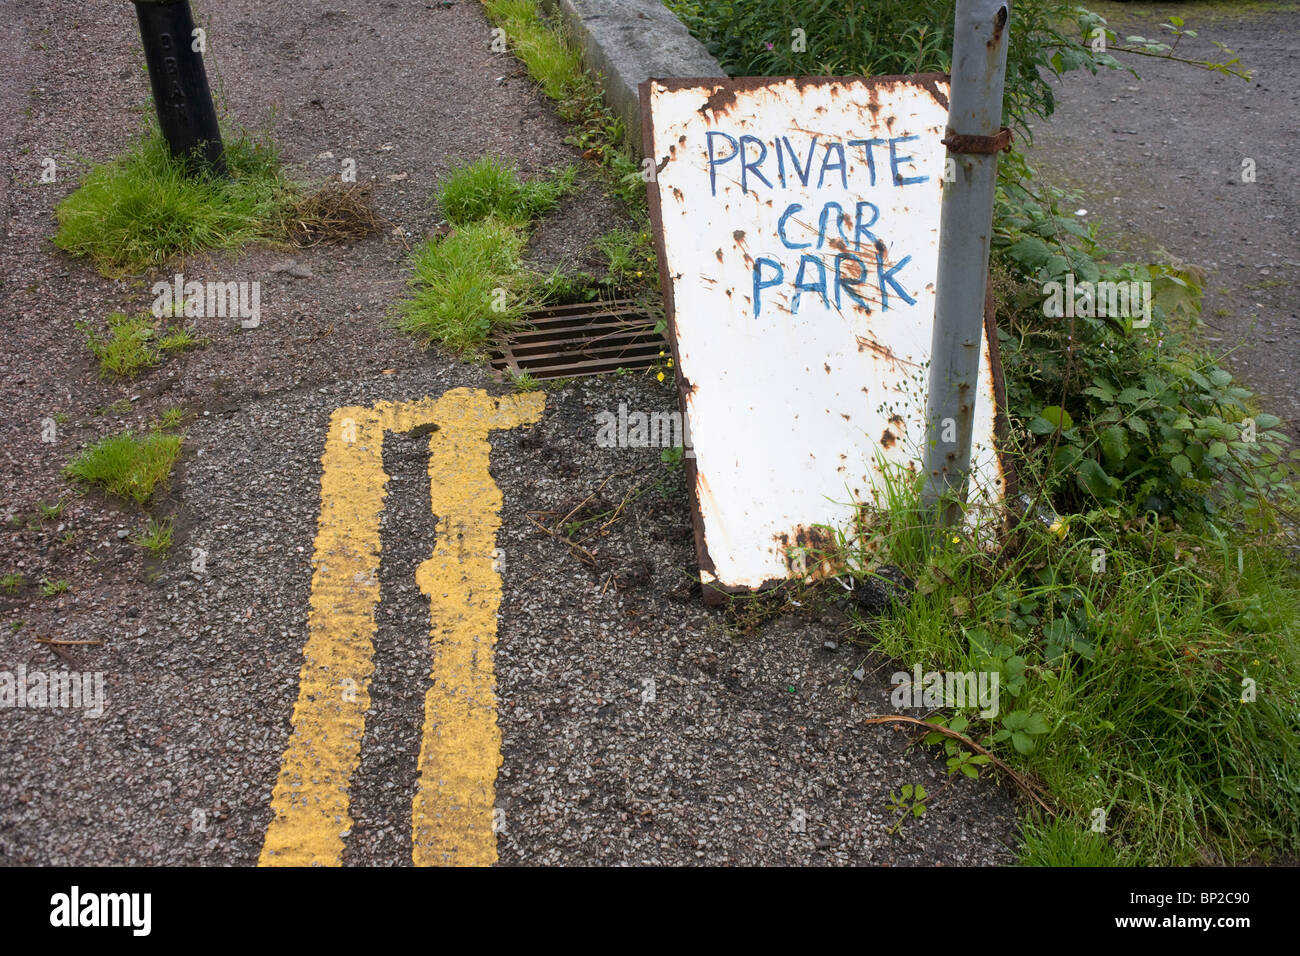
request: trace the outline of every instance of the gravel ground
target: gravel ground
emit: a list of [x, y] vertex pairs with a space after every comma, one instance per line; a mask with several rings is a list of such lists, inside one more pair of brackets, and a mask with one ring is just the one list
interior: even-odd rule
[[[528, 176], [581, 157], [562, 142], [567, 131], [511, 59], [488, 53], [489, 27], [476, 3], [196, 2], [227, 109], [247, 126], [269, 128], [297, 177], [325, 179], [352, 156], [394, 231], [354, 245], [295, 253], [300, 278], [282, 270], [285, 253], [259, 249], [183, 262], [186, 276], [262, 282], [261, 326], [197, 320], [210, 343], [126, 384], [100, 380], [74, 321], [147, 306], [152, 276], [110, 281], [52, 248], [53, 210], [91, 160], [105, 160], [129, 145], [148, 97], [130, 8], [38, 1], [15, 8], [0, 26], [0, 200], [4, 205], [0, 438], [1, 572], [22, 571], [28, 583], [1, 604], [0, 668], [102, 670], [108, 707], [100, 720], [54, 710], [5, 710], [0, 716], [0, 862], [11, 864], [251, 864], [257, 860], [298, 685], [327, 418], [340, 405], [414, 399], [460, 385], [501, 390], [483, 370], [421, 349], [386, 325], [385, 309], [401, 292], [408, 246], [435, 224], [426, 196], [452, 163], [493, 150], [516, 160]], [[886, 707], [889, 665], [844, 642], [845, 618], [834, 606], [806, 606], [742, 635], [699, 600], [684, 485], [653, 450], [600, 450], [594, 439], [598, 410], [671, 408], [671, 392], [645, 376], [580, 381], [552, 393], [538, 426], [494, 435], [493, 474], [503, 493], [504, 592], [496, 659], [504, 760], [497, 789], [506, 824], [498, 845], [503, 863], [771, 863], [976, 864], [1011, 860], [1015, 801], [991, 780], [947, 782], [941, 759], [908, 746], [910, 735], [859, 722]], [[392, 482], [385, 516], [375, 677], [344, 863], [405, 866], [411, 859], [410, 810], [427, 661], [429, 606], [413, 579], [433, 540], [424, 443], [392, 435], [383, 449]], [[144, 526], [145, 513], [90, 493], [76, 497], [58, 472], [79, 447], [128, 425], [143, 426], [174, 404], [191, 414], [183, 458], [170, 488], [150, 512], [176, 515], [176, 542], [165, 561], [150, 560], [125, 535]], [[542, 225], [530, 254], [537, 265], [592, 269], [588, 244], [621, 214], [590, 182]], [[609, 501], [652, 481], [584, 562], [525, 515], [568, 510], [615, 474], [604, 490]], [[930, 813], [892, 836], [888, 792], [917, 781], [933, 793]], [[55, 520], [34, 520], [37, 503], [69, 502]], [[52, 652], [35, 638], [104, 641]], [[53, 443], [42, 442], [41, 419], [66, 415]], [[42, 598], [39, 580], [68, 580], [67, 593]], [[42, 157], [57, 159], [58, 182], [39, 183]], [[865, 661], [869, 676], [859, 684], [848, 676]]]
[[[1207, 270], [1203, 339], [1212, 350], [1227, 354], [1226, 365], [1260, 395], [1266, 408], [1286, 419], [1292, 434], [1300, 438], [1300, 394], [1295, 387], [1295, 371], [1300, 355], [1300, 315], [1294, 291], [1300, 283], [1300, 184], [1293, 170], [1300, 108], [1300, 47], [1295, 38], [1295, 19], [1300, 7], [1281, 4], [1191, 3], [1120, 4], [1092, 3], [1121, 35], [1163, 36], [1157, 25], [1173, 13], [1200, 37], [1180, 42], [1177, 55], [1195, 59], [1227, 60], [1209, 41], [1225, 42], [1255, 75], [1249, 82], [1162, 60], [1118, 54], [1120, 60], [1135, 67], [1141, 78], [1121, 71], [1069, 74], [1060, 85], [1058, 108], [1050, 122], [1039, 125], [1030, 159], [1052, 182], [1078, 191], [1089, 220], [1100, 221], [1109, 244], [1135, 257], [1168, 255]], [[1254, 160], [1255, 182], [1242, 182], [1244, 159]]]

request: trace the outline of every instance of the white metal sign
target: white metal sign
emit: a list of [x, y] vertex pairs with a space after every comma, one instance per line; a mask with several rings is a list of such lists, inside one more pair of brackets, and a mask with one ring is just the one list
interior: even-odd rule
[[[804, 570], [804, 552], [825, 543], [832, 529], [850, 530], [859, 505], [872, 502], [882, 486], [882, 467], [921, 468], [928, 363], [933, 322], [948, 89], [946, 76], [923, 77], [651, 80], [641, 86], [646, 146], [657, 167], [651, 198], [682, 404], [693, 446], [693, 488], [697, 544], [704, 583], [724, 592], [762, 587]], [[970, 500], [976, 504], [1001, 500], [1006, 486], [994, 444], [997, 388], [986, 334], [976, 403]]]

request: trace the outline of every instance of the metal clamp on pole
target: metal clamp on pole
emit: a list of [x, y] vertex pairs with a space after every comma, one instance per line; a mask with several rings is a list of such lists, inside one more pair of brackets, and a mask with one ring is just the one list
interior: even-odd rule
[[967, 493], [981, 345], [998, 150], [1010, 148], [1010, 131], [1001, 126], [1010, 0], [957, 0], [956, 6], [948, 131], [944, 141], [956, 177], [944, 184], [938, 253], [939, 262], [926, 413], [927, 433], [923, 456], [924, 472], [923, 504], [932, 509], [946, 502], [937, 520], [945, 525], [956, 522]]
[[989, 155], [1002, 151], [1011, 152], [1013, 136], [1010, 128], [1003, 126], [995, 136], [965, 135], [954, 132], [950, 127], [940, 142], [947, 147], [950, 152]]
[[133, 0], [135, 6], [159, 124], [173, 156], [178, 159], [197, 162], [204, 170], [219, 175], [226, 173], [220, 130], [196, 35], [194, 20], [188, 0]]

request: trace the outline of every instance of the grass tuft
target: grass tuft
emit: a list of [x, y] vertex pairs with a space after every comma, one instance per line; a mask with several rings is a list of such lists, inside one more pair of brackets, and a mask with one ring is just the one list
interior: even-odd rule
[[542, 382], [526, 370], [517, 371], [509, 370], [507, 374], [511, 385], [516, 392], [525, 392], [536, 391], [542, 387]]
[[409, 282], [411, 297], [398, 304], [398, 328], [421, 338], [424, 345], [441, 344], [467, 358], [477, 355], [493, 329], [514, 325], [526, 309], [525, 293], [536, 280], [519, 262], [526, 240], [523, 230], [495, 218], [462, 226], [446, 237], [432, 240], [418, 247], [413, 256], [413, 274]]
[[1107, 842], [1103, 835], [1084, 829], [1074, 823], [1058, 820], [1045, 824], [1027, 823], [1022, 831], [1019, 863], [1023, 866], [1066, 867], [1114, 867], [1122, 865], [1120, 855]]
[[160, 132], [154, 129], [124, 157], [92, 168], [78, 189], [61, 202], [55, 213], [60, 226], [53, 240], [58, 247], [74, 255], [89, 257], [106, 276], [121, 276], [164, 265], [169, 259], [207, 249], [231, 249], [250, 242], [280, 239], [280, 209], [292, 191], [280, 174], [278, 153], [269, 146], [239, 137], [227, 139], [225, 153], [230, 179], [189, 175], [185, 164], [173, 158]]
[[149, 313], [140, 313], [131, 317], [119, 311], [108, 317], [106, 334], [100, 334], [82, 322], [76, 324], [86, 337], [88, 347], [99, 363], [101, 377], [112, 375], [133, 378], [145, 369], [159, 366], [164, 352], [177, 351], [203, 344], [187, 329], [179, 326], [159, 331]]
[[573, 166], [566, 167], [549, 178], [522, 182], [515, 167], [487, 154], [473, 163], [452, 171], [441, 185], [438, 196], [438, 203], [448, 221], [458, 226], [481, 221], [491, 217], [516, 225], [525, 226], [553, 209], [561, 197], [573, 189], [577, 171]]
[[490, 18], [504, 29], [510, 49], [525, 65], [529, 73], [548, 97], [554, 100], [562, 100], [572, 95], [583, 74], [579, 53], [556, 31], [549, 29], [539, 14], [536, 2], [532, 0], [484, 0], [484, 5]]
[[99, 362], [101, 377], [116, 375], [129, 378], [134, 377], [142, 370], [157, 366], [161, 359], [155, 340], [155, 331], [147, 313], [131, 316], [117, 311], [107, 318], [107, 334], [101, 335], [86, 325], [77, 323], [86, 338], [88, 347]]
[[424, 345], [441, 344], [467, 358], [477, 357], [492, 331], [516, 324], [528, 308], [530, 294], [541, 288], [544, 279], [522, 266], [528, 223], [553, 208], [561, 196], [572, 190], [577, 171], [569, 166], [549, 178], [522, 183], [513, 167], [487, 156], [451, 172], [440, 188], [437, 201], [454, 228], [419, 245], [413, 255], [413, 273], [408, 284], [411, 296], [396, 306], [398, 328], [420, 337]]
[[300, 248], [367, 237], [381, 231], [381, 221], [374, 209], [371, 200], [372, 188], [370, 184], [343, 183], [335, 181], [328, 183], [319, 190], [286, 203], [281, 210], [281, 227], [287, 240]]
[[134, 542], [158, 558], [165, 557], [173, 542], [173, 533], [172, 518], [168, 517], [161, 522], [154, 518], [149, 519], [144, 530], [133, 537]]
[[150, 499], [157, 487], [168, 479], [181, 448], [182, 436], [154, 430], [144, 435], [136, 435], [129, 429], [121, 433], [106, 437], [83, 451], [66, 466], [64, 472], [66, 477], [101, 486], [109, 493], [142, 504]]

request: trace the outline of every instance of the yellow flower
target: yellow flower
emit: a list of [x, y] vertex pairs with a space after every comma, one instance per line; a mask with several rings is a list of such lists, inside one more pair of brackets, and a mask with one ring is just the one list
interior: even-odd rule
[[658, 381], [663, 382], [665, 377], [664, 371], [660, 371], [657, 375]]
[[667, 363], [667, 367], [672, 368], [673, 366], [673, 360], [668, 358]]

